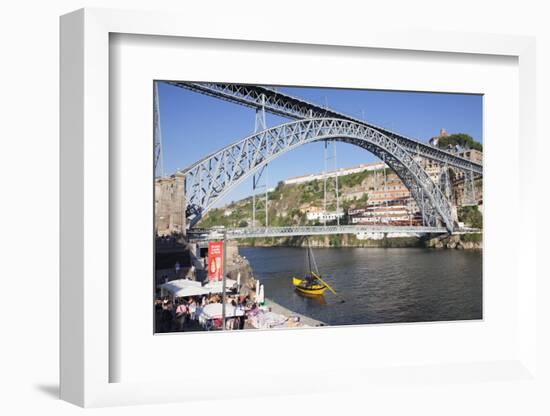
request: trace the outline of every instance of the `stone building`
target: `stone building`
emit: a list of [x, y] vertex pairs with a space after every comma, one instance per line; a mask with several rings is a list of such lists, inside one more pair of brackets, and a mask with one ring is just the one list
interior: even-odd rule
[[185, 178], [182, 174], [177, 173], [168, 177], [158, 178], [155, 181], [155, 188], [154, 192], [155, 204], [155, 230], [158, 236], [167, 235], [174, 233], [183, 233], [186, 227], [185, 206]]
[[480, 151], [476, 149], [468, 149], [459, 154], [461, 156], [472, 161], [476, 163], [481, 164], [483, 163], [483, 153]]
[[[470, 205], [476, 205], [481, 206], [483, 202], [483, 181], [481, 177], [476, 177], [474, 181], [474, 185], [473, 196], [471, 193], [471, 188], [464, 188], [469, 185], [463, 176], [453, 182], [452, 189], [452, 199], [455, 205], [459, 207]], [[466, 189], [470, 189], [470, 194], [466, 193]]]
[[429, 140], [429, 144], [432, 146], [437, 147], [439, 139], [446, 137], [449, 135], [445, 129], [443, 128], [441, 128], [438, 136], [433, 137]]

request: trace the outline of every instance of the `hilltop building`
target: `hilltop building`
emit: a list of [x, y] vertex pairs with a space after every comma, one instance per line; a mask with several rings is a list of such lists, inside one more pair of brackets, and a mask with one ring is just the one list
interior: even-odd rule
[[441, 138], [449, 136], [449, 135], [445, 129], [443, 128], [441, 128], [438, 136], [433, 137], [429, 140], [429, 144], [434, 147], [437, 147], [438, 143]]
[[[449, 145], [449, 147], [445, 150], [449, 152], [473, 161], [476, 163], [482, 163], [482, 152], [476, 149], [472, 149], [464, 148], [458, 145], [454, 146]], [[433, 137], [429, 140], [429, 144], [434, 147], [438, 147], [439, 140], [444, 137], [448, 137], [449, 135], [445, 129], [442, 127], [438, 136]]]
[[382, 162], [377, 162], [369, 164], [361, 164], [353, 167], [347, 168], [342, 168], [324, 173], [311, 174], [288, 178], [282, 182], [287, 185], [294, 184], [300, 184], [310, 182], [316, 180], [320, 180], [342, 176], [365, 171], [375, 171], [384, 169], [384, 167], [389, 168], [386, 164]]
[[417, 206], [409, 190], [395, 173], [389, 173], [384, 182], [383, 178], [378, 178], [372, 189], [368, 190], [368, 197], [366, 205], [357, 207], [348, 211], [349, 222], [353, 224], [412, 225], [417, 225], [421, 224], [421, 216]]
[[418, 225], [422, 225], [422, 217], [411, 198], [406, 199], [402, 198], [397, 200], [392, 201], [386, 205], [372, 205], [357, 209], [349, 210], [350, 222], [353, 224], [380, 225], [408, 225], [413, 226]]

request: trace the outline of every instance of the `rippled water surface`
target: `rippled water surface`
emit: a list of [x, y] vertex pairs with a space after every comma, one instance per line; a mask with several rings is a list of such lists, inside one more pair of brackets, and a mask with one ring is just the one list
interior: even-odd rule
[[313, 249], [322, 277], [347, 300], [342, 302], [327, 290], [321, 298], [306, 298], [296, 293], [291, 283], [291, 276], [303, 274], [305, 263], [305, 248], [240, 248], [241, 254], [248, 258], [257, 278], [264, 284], [267, 297], [292, 310], [322, 321], [330, 325], [451, 320], [482, 319], [482, 253], [478, 251], [422, 249], [418, 248], [396, 249], [351, 248], [331, 248]]

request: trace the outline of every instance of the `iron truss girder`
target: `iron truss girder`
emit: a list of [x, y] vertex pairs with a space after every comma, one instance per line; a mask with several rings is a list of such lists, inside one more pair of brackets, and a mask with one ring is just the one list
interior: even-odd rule
[[347, 120], [330, 118], [320, 118], [294, 121], [258, 132], [209, 155], [180, 172], [185, 176], [186, 204], [190, 213], [196, 213], [189, 218], [190, 227], [194, 226], [213, 205], [231, 189], [275, 158], [302, 145], [323, 140], [336, 140], [356, 145], [369, 151], [385, 161], [388, 166], [397, 173], [411, 192], [413, 197], [426, 216], [426, 225], [433, 226], [443, 225], [450, 233], [454, 227], [451, 207], [449, 201], [411, 154], [393, 139], [370, 127]]
[[[445, 234], [449, 231], [443, 227], [415, 226], [368, 225], [330, 225], [328, 226], [294, 226], [272, 227], [248, 227], [223, 229], [229, 239], [261, 238], [270, 237], [288, 237], [301, 236], [345, 234], [377, 233], [394, 234], [394, 233], [415, 235], [422, 234]], [[219, 230], [201, 229], [193, 229], [188, 235], [189, 239], [194, 241], [209, 240], [219, 240], [222, 234]]]
[[394, 140], [398, 144], [409, 152], [428, 159], [447, 164], [452, 167], [482, 175], [483, 171], [482, 165], [465, 158], [450, 153], [381, 127], [316, 104], [292, 96], [270, 88], [254, 85], [218, 83], [206, 83], [171, 81], [165, 81], [169, 84], [183, 88], [256, 109], [261, 109], [277, 115], [293, 119], [322, 118], [336, 118], [351, 121], [375, 130]]

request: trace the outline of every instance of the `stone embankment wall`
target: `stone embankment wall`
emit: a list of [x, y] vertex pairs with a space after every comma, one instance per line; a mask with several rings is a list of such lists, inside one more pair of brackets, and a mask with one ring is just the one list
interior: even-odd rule
[[338, 247], [357, 247], [380, 248], [389, 248], [422, 247], [423, 243], [421, 239], [417, 237], [404, 237], [372, 239], [359, 239], [354, 235], [333, 235], [304, 237], [272, 238], [238, 240], [241, 246], [270, 247], [307, 247], [309, 239], [309, 245], [319, 248]]
[[[309, 244], [313, 247], [324, 248], [335, 247], [354, 247], [377, 248], [410, 248], [414, 247], [427, 248], [470, 249], [482, 249], [482, 234], [465, 234], [440, 237], [393, 237], [386, 237], [379, 239], [359, 239], [353, 235], [333, 235], [309, 237]], [[288, 238], [271, 238], [239, 240], [239, 245], [243, 246], [268, 247], [304, 247], [308, 245], [308, 240], [304, 237], [292, 237]]]

